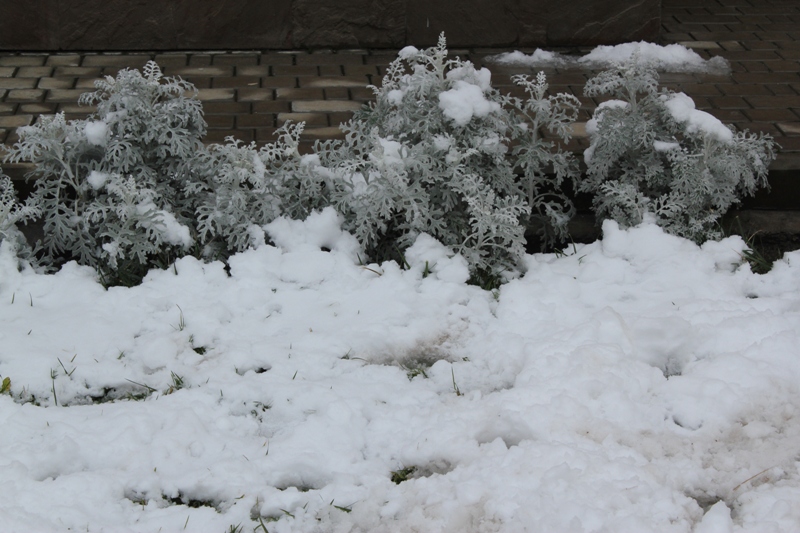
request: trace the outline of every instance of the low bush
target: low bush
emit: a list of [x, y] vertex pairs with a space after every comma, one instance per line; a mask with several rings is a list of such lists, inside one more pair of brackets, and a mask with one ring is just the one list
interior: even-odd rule
[[591, 143], [583, 155], [587, 166], [587, 178], [579, 182], [579, 189], [594, 194], [594, 208], [599, 219], [611, 218], [624, 226], [634, 226], [649, 216], [671, 233], [700, 242], [722, 236], [718, 222], [728, 209], [746, 195], [752, 195], [758, 187], [766, 187], [768, 166], [775, 157], [775, 146], [769, 136], [736, 131], [709, 114], [696, 109], [693, 100], [684, 94], [658, 88], [658, 74], [634, 55], [631, 60], [601, 73], [588, 81], [585, 90], [587, 96], [609, 95], [613, 98], [599, 105], [587, 127]]

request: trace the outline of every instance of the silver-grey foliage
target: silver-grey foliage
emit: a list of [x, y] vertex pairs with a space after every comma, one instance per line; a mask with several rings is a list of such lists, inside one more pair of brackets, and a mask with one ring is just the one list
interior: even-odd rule
[[6, 160], [32, 162], [35, 166], [29, 177], [37, 181], [32, 197], [42, 211], [44, 230], [42, 249], [45, 260], [55, 264], [62, 258], [74, 258], [83, 263], [113, 272], [123, 263], [147, 266], [158, 256], [171, 252], [182, 253], [195, 242], [191, 232], [191, 214], [184, 209], [187, 202], [183, 191], [206, 128], [200, 102], [183, 94], [195, 88], [182, 80], [163, 77], [157, 65], [150, 61], [142, 71], [122, 69], [117, 75], [95, 82], [96, 92], [81, 95], [81, 103], [98, 106], [96, 112], [85, 120], [66, 120], [64, 115], [44, 116], [34, 125], [18, 129], [20, 140], [12, 148]]
[[699, 242], [720, 236], [719, 220], [729, 208], [746, 195], [752, 195], [758, 187], [767, 186], [766, 178], [769, 164], [775, 158], [775, 145], [768, 135], [739, 132], [725, 126], [709, 114], [696, 110], [690, 98], [682, 93], [659, 89], [657, 72], [634, 56], [631, 60], [601, 73], [587, 82], [585, 89], [586, 96], [610, 95], [613, 99], [600, 105], [588, 125], [591, 143], [584, 155], [587, 166], [587, 178], [579, 183], [579, 189], [595, 194], [594, 205], [598, 218], [612, 218], [624, 226], [635, 226], [647, 216], [655, 217], [656, 222], [670, 232]]

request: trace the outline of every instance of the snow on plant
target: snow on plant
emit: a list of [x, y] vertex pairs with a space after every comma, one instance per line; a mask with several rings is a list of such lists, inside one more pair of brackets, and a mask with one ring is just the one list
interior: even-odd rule
[[723, 214], [744, 195], [752, 195], [758, 187], [765, 186], [768, 167], [775, 156], [774, 144], [769, 136], [735, 131], [708, 113], [695, 109], [694, 102], [684, 94], [658, 88], [658, 75], [652, 67], [634, 56], [631, 60], [601, 73], [588, 81], [584, 91], [589, 96], [609, 95], [613, 98], [599, 105], [587, 126], [591, 144], [584, 154], [588, 176], [579, 183], [579, 189], [595, 194], [594, 207], [599, 218], [612, 218], [624, 226], [637, 226], [645, 217], [654, 216], [658, 224], [670, 232], [699, 242], [720, 236], [719, 221]]
[[199, 179], [190, 183], [185, 191], [196, 207], [198, 239], [206, 245], [206, 255], [227, 255], [232, 252], [239, 252], [264, 242], [265, 235], [262, 227], [280, 216], [304, 218], [316, 208], [323, 207], [322, 183], [314, 176], [303, 171], [309, 158], [300, 156], [298, 148], [304, 124], [287, 124], [276, 132], [278, 139], [258, 150], [254, 143], [246, 145], [231, 137], [227, 144], [210, 146], [200, 154], [194, 164]]
[[17, 224], [29, 221], [39, 215], [39, 209], [35, 202], [31, 201], [22, 204], [18, 201], [13, 182], [0, 171], [0, 243], [4, 241], [11, 243], [18, 255], [27, 255], [30, 251], [24, 236], [18, 228]]
[[123, 69], [116, 76], [95, 82], [96, 92], [83, 94], [79, 102], [97, 106], [97, 111], [86, 120], [67, 121], [63, 114], [42, 117], [37, 124], [18, 129], [20, 140], [10, 150], [7, 160], [32, 162], [36, 166], [29, 176], [37, 181], [32, 199], [41, 206], [44, 225], [43, 251], [45, 262], [56, 263], [62, 258], [72, 258], [115, 275], [121, 269], [146, 267], [158, 256], [183, 255], [194, 242], [191, 227], [191, 213], [186, 212], [187, 201], [183, 192], [191, 170], [190, 162], [200, 147], [205, 128], [200, 101], [184, 95], [194, 86], [179, 79], [164, 78], [155, 62], [149, 62], [142, 71]]
[[[332, 203], [345, 215], [346, 225], [366, 247], [373, 259], [394, 258], [420, 234], [428, 233], [467, 259], [473, 271], [495, 272], [514, 267], [524, 252], [524, 232], [531, 210], [559, 232], [563, 232], [570, 209], [563, 206], [564, 197], [548, 197], [545, 189], [556, 189], [567, 168], [567, 155], [551, 156], [537, 134], [541, 125], [568, 135], [561, 122], [569, 122], [568, 99], [554, 100], [544, 97], [542, 80], [531, 82], [520, 79], [530, 89], [532, 100], [526, 103], [499, 94], [491, 85], [491, 73], [485, 68], [477, 69], [469, 62], [449, 58], [443, 35], [436, 46], [422, 51], [407, 46], [389, 66], [381, 87], [373, 87], [377, 101], [357, 112], [351, 121], [341, 126], [346, 136], [343, 142], [321, 144], [318, 148], [319, 163], [313, 170], [328, 187]], [[521, 155], [525, 175], [522, 182], [517, 178], [514, 159], [508, 156], [510, 142], [517, 137], [523, 145], [515, 152]], [[552, 181], [542, 170], [548, 163], [556, 163], [560, 177]], [[508, 108], [516, 106], [529, 114], [530, 125]]]

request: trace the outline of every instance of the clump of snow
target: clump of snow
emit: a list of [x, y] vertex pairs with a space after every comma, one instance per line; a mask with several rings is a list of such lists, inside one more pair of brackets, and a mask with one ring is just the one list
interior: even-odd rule
[[660, 98], [664, 101], [665, 105], [674, 119], [678, 122], [686, 124], [686, 129], [687, 133], [701, 132], [721, 142], [730, 143], [733, 141], [733, 132], [718, 119], [709, 113], [695, 109], [695, 104], [692, 98], [683, 93], [673, 93], [669, 95], [662, 95]]
[[637, 53], [640, 61], [648, 63], [658, 70], [666, 72], [692, 72], [718, 74], [725, 74], [731, 69], [728, 63], [722, 56], [705, 60], [693, 50], [679, 44], [663, 45], [641, 41], [610, 46], [602, 45], [595, 48], [586, 55], [578, 58], [557, 53], [549, 52], [538, 49], [531, 55], [517, 51], [490, 57], [490, 60], [500, 64], [526, 66], [534, 68], [552, 67], [604, 69], [619, 63], [625, 63]]
[[456, 80], [452, 89], [442, 92], [438, 95], [439, 101], [439, 107], [447, 117], [451, 119], [459, 126], [465, 126], [475, 117], [485, 117], [492, 113], [500, 112], [501, 108], [499, 103], [487, 100], [481, 87], [463, 80]]
[[144, 221], [142, 225], [159, 233], [164, 241], [172, 245], [188, 248], [194, 244], [194, 240], [191, 236], [189, 228], [178, 221], [172, 213], [164, 210], [158, 209], [152, 201], [144, 201], [137, 205], [137, 214], [144, 215], [149, 213], [153, 215], [153, 222], [151, 223]]
[[93, 189], [98, 190], [102, 188], [109, 179], [110, 175], [108, 173], [92, 170], [87, 177], [87, 181]]
[[100, 120], [96, 121], [88, 121], [85, 123], [84, 130], [87, 140], [91, 144], [98, 146], [106, 146], [108, 129], [106, 122]]
[[394, 262], [364, 266], [355, 261], [335, 212], [326, 209], [301, 222], [282, 219], [266, 227], [273, 242], [231, 257], [227, 266], [184, 257], [167, 270], [153, 270], [138, 287], [103, 289], [94, 270], [70, 263], [54, 276], [19, 268], [9, 245], [0, 243], [0, 377], [10, 379], [9, 393], [0, 394], [0, 460], [5, 482], [0, 485], [0, 514], [5, 532], [187, 531], [217, 533], [241, 526], [246, 532], [265, 524], [271, 532], [367, 531], [514, 532], [668, 531], [673, 533], [800, 530], [800, 474], [796, 457], [800, 431], [800, 330], [800, 251], [787, 254], [767, 275], [754, 275], [740, 257], [746, 245], [738, 236], [699, 247], [647, 223], [627, 230], [605, 222], [603, 239], [560, 254], [528, 255], [526, 274], [492, 293], [464, 283], [465, 264], [429, 236], [420, 235], [406, 255], [409, 270]]

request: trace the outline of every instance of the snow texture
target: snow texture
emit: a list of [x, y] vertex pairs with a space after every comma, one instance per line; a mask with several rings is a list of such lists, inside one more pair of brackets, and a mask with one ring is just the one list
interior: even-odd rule
[[492, 56], [490, 60], [500, 64], [526, 66], [534, 68], [553, 67], [579, 67], [593, 69], [604, 69], [614, 65], [628, 61], [635, 53], [639, 54], [640, 61], [648, 63], [658, 70], [666, 72], [691, 72], [721, 74], [729, 73], [730, 67], [724, 58], [718, 56], [706, 61], [692, 50], [678, 44], [662, 45], [641, 41], [610, 46], [600, 45], [584, 56], [577, 58], [538, 49], [530, 55], [517, 51]]
[[0, 397], [0, 514], [5, 532], [115, 531], [220, 533], [240, 524], [249, 532], [262, 520], [270, 532], [548, 532], [557, 531], [776, 532], [800, 530], [798, 447], [800, 436], [800, 251], [789, 254], [766, 275], [754, 275], [740, 257], [746, 245], [738, 236], [698, 246], [649, 224], [626, 230], [606, 221], [603, 239], [559, 255], [527, 255], [527, 273], [493, 293], [465, 284], [466, 263], [423, 234], [407, 252], [407, 271], [393, 262], [363, 265], [353, 258], [352, 237], [340, 230], [335, 212], [324, 211], [303, 222], [279, 220], [266, 228], [273, 242], [231, 257], [229, 267], [185, 257], [168, 269], [152, 271], [139, 287], [103, 289], [94, 270], [69, 263], [53, 276], [19, 269], [8, 242], [0, 245], [0, 375], [10, 386]]
[[667, 108], [674, 119], [678, 122], [686, 124], [686, 132], [691, 133], [700, 132], [724, 143], [733, 143], [733, 132], [718, 119], [709, 113], [702, 111], [696, 109], [693, 99], [683, 93], [673, 93], [673, 94], [661, 96]]

